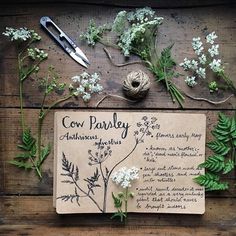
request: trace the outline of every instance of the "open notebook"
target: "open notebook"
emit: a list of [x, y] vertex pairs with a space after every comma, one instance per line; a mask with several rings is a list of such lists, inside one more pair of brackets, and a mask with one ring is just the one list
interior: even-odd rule
[[206, 117], [202, 114], [170, 113], [144, 112], [86, 112], [55, 112], [54, 163], [54, 203], [57, 213], [61, 214], [74, 213], [93, 213], [116, 212], [111, 194], [120, 192], [122, 188], [114, 183], [111, 178], [114, 173], [122, 167], [130, 168], [134, 166], [139, 168], [139, 179], [133, 182], [131, 189], [135, 195], [133, 199], [129, 200], [128, 212], [157, 213], [176, 213], [203, 214], [205, 210], [205, 189], [194, 183], [193, 178], [204, 172], [197, 166], [205, 160], [205, 145]]

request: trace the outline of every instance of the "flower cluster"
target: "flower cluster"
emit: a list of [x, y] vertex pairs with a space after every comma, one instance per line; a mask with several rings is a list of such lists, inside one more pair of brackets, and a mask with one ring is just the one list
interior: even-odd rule
[[139, 179], [138, 172], [139, 174], [139, 169], [135, 167], [133, 167], [129, 169], [126, 167], [122, 167], [122, 168], [118, 170], [119, 171], [113, 173], [112, 177], [111, 177], [114, 183], [115, 182], [118, 186], [119, 184], [122, 188], [126, 188], [131, 187], [131, 181], [138, 179]]
[[197, 83], [195, 79], [195, 76], [187, 76], [185, 80], [186, 84], [190, 87], [194, 87]]
[[89, 164], [90, 165], [94, 165], [103, 163], [107, 158], [111, 157], [112, 151], [110, 146], [105, 146], [107, 147], [102, 146], [98, 146], [98, 151], [96, 151], [93, 155], [92, 150], [88, 150], [89, 158], [88, 157], [89, 161], [88, 165]]
[[43, 60], [47, 58], [48, 56], [48, 54], [44, 52], [44, 51], [37, 48], [29, 48], [27, 49], [28, 53], [28, 56], [33, 60], [40, 59], [38, 60]]
[[219, 59], [215, 59], [214, 57], [219, 55], [219, 46], [218, 44], [214, 44], [215, 40], [218, 36], [217, 36], [214, 31], [206, 36], [206, 43], [210, 45], [206, 53], [208, 54], [204, 54], [204, 50], [203, 43], [200, 37], [197, 37], [193, 38], [192, 43], [192, 47], [195, 53], [198, 57], [198, 59], [192, 59], [184, 58], [184, 60], [180, 65], [184, 70], [189, 71], [191, 71], [195, 74], [192, 76], [187, 76], [185, 80], [186, 84], [191, 87], [193, 87], [197, 84], [196, 79], [196, 78], [200, 78], [205, 79], [206, 77], [206, 68], [209, 67], [212, 71], [216, 73], [223, 72], [224, 70], [223, 66], [221, 64], [221, 60]]
[[2, 33], [11, 39], [11, 41], [27, 41], [28, 39], [32, 39], [33, 41], [37, 41], [41, 40], [41, 36], [38, 35], [34, 30], [30, 30], [24, 27], [22, 28], [17, 29], [9, 27], [6, 27], [6, 31]]
[[148, 19], [153, 18], [155, 14], [155, 11], [153, 10], [149, 7], [145, 7], [145, 8], [136, 9], [136, 11], [133, 11], [128, 13], [127, 20], [132, 23], [135, 22], [139, 23], [143, 23], [148, 21]]
[[[129, 57], [130, 53], [135, 51], [136, 50], [136, 46], [134, 45], [144, 42], [145, 38], [146, 29], [155, 28], [163, 22], [163, 18], [161, 17], [153, 16], [155, 15], [155, 11], [154, 11], [150, 8], [146, 7], [146, 8], [137, 9], [128, 13], [121, 11], [117, 16], [114, 22], [113, 27], [113, 31], [117, 32], [118, 38], [118, 45], [121, 49], [124, 55], [124, 56]], [[128, 25], [129, 26], [125, 28], [125, 23], [126, 21]]]
[[71, 78], [73, 82], [69, 87], [72, 92], [73, 90], [73, 95], [76, 96], [81, 96], [84, 101], [87, 102], [90, 100], [91, 96], [91, 94], [98, 93], [100, 93], [103, 89], [103, 88], [98, 82], [100, 81], [100, 77], [97, 73], [91, 74], [89, 74], [86, 72], [81, 73], [83, 74], [77, 75]]
[[92, 20], [90, 20], [88, 27], [86, 32], [80, 35], [80, 37], [81, 39], [86, 41], [88, 45], [95, 46], [96, 43], [100, 40], [102, 35], [105, 31], [110, 30], [111, 27], [107, 24], [105, 24], [101, 26], [96, 26], [96, 23]]
[[102, 42], [102, 36], [105, 31], [113, 31], [117, 36], [117, 44], [120, 48], [126, 57], [130, 56], [130, 53], [135, 51], [137, 45], [138, 45], [145, 40], [145, 34], [148, 29], [154, 29], [163, 22], [163, 18], [155, 16], [155, 12], [150, 8], [146, 7], [146, 8], [137, 9], [128, 13], [125, 11], [120, 11], [117, 15], [112, 25], [107, 24], [100, 26], [96, 26], [94, 20], [90, 21], [87, 31], [81, 35], [81, 38], [86, 41], [88, 45], [94, 46], [98, 41]]
[[161, 17], [156, 17], [155, 19], [145, 22], [141, 24], [137, 23], [138, 24], [133, 23], [131, 27], [122, 34], [120, 35], [118, 45], [121, 49], [124, 55], [124, 56], [128, 57], [132, 51], [135, 51], [135, 46], [134, 46], [138, 41], [143, 42], [144, 40], [144, 35], [147, 29], [148, 28], [152, 27], [154, 28], [161, 24], [162, 24], [163, 18]]

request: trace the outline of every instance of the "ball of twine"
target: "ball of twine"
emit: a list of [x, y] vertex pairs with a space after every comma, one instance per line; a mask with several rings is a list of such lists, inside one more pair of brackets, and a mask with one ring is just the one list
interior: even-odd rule
[[123, 88], [125, 95], [133, 99], [140, 99], [146, 96], [150, 88], [151, 83], [150, 82], [149, 76], [141, 70], [136, 70], [138, 71], [133, 71], [129, 73], [123, 83]]

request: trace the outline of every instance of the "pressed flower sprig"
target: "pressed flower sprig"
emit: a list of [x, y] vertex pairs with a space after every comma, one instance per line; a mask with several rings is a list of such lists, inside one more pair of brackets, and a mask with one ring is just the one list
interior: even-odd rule
[[[189, 71], [193, 73], [191, 76], [186, 77], [185, 81], [188, 86], [193, 87], [197, 85], [197, 79], [206, 79], [207, 75], [207, 70], [209, 69], [213, 72], [216, 77], [223, 79], [226, 83], [226, 88], [230, 89], [236, 95], [236, 88], [231, 80], [225, 73], [224, 67], [222, 61], [219, 57], [219, 44], [215, 44], [215, 40], [219, 37], [213, 32], [206, 36], [206, 43], [204, 47], [203, 43], [200, 37], [193, 38], [192, 43], [192, 47], [194, 51], [198, 58], [192, 59], [184, 58], [184, 61], [180, 65], [185, 71]], [[220, 86], [217, 81], [213, 80], [208, 85], [210, 92], [214, 92], [219, 90]]]
[[[43, 122], [49, 111], [58, 104], [80, 94], [77, 90], [76, 86], [70, 85], [69, 88], [65, 83], [60, 83], [59, 81], [60, 77], [51, 66], [48, 68], [48, 72], [46, 76], [42, 78], [37, 78], [36, 74], [38, 73], [40, 64], [49, 56], [42, 50], [31, 46], [41, 40], [41, 37], [35, 32], [26, 28], [22, 28], [16, 29], [7, 27], [3, 35], [9, 37], [11, 41], [16, 41], [18, 48], [18, 68], [20, 103], [21, 124], [22, 132], [21, 144], [17, 146], [21, 151], [10, 163], [20, 168], [28, 170], [34, 170], [40, 179], [42, 178], [42, 172], [41, 168], [43, 163], [50, 152], [50, 144], [44, 145], [42, 143], [42, 130]], [[38, 126], [36, 137], [32, 134], [31, 129], [27, 123], [26, 125], [25, 112], [23, 105], [23, 85], [28, 78], [33, 76], [34, 74], [40, 90], [43, 93], [42, 100], [38, 114], [37, 120]], [[67, 86], [68, 88], [68, 94], [57, 100], [47, 107], [45, 104], [48, 96], [53, 93], [63, 93]], [[89, 80], [85, 87], [95, 94], [103, 88], [96, 84], [100, 78], [94, 74], [94, 81]], [[87, 102], [90, 98], [87, 93], [83, 96], [83, 100]]]
[[[115, 44], [108, 42], [107, 46], [112, 46], [120, 49], [125, 57], [129, 57], [132, 53], [138, 55], [154, 75], [157, 82], [162, 82], [171, 96], [173, 102], [178, 102], [182, 106], [184, 98], [179, 89], [175, 85], [172, 80], [173, 78], [178, 76], [178, 74], [174, 72], [175, 63], [171, 55], [172, 46], [168, 47], [162, 51], [160, 55], [158, 55], [156, 44], [156, 35], [158, 27], [163, 23], [163, 17], [157, 17], [152, 9], [148, 7], [146, 7], [129, 12], [123, 11], [118, 13], [112, 25], [110, 28], [108, 23], [106, 27], [106, 31], [112, 31], [116, 36], [117, 42]], [[98, 42], [106, 45], [107, 40], [104, 40], [104, 27], [95, 26], [94, 21], [89, 24], [87, 31], [81, 35], [81, 38], [85, 40], [90, 45], [94, 46]]]
[[[117, 212], [113, 214], [112, 218], [118, 217], [121, 221], [122, 222], [127, 219], [128, 203], [128, 199], [134, 197], [134, 193], [128, 190], [130, 189], [132, 180], [133, 181], [139, 179], [139, 169], [135, 167], [133, 167], [129, 169], [126, 167], [122, 167], [122, 168], [118, 170], [119, 171], [113, 173], [112, 177], [111, 177], [113, 182], [124, 189], [124, 191], [118, 193], [116, 197], [112, 191], [112, 196], [114, 203], [115, 208], [117, 208]], [[124, 203], [124, 211], [122, 208]]]

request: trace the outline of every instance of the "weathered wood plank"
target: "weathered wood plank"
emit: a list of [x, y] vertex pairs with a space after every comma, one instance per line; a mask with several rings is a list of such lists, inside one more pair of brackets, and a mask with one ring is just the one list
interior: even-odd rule
[[[21, 131], [19, 120], [20, 116], [19, 109], [0, 109], [0, 128], [1, 126], [0, 145], [0, 193], [5, 194], [45, 194], [49, 195], [52, 193], [53, 163], [53, 153], [50, 154], [43, 166], [43, 180], [40, 182], [33, 172], [31, 173], [20, 170], [6, 162], [14, 158], [18, 152], [17, 145], [20, 139]], [[53, 143], [53, 115], [55, 110], [53, 110], [45, 120], [43, 128], [43, 142], [46, 143], [48, 142]], [[216, 111], [191, 111], [193, 113], [201, 113], [206, 114], [207, 120], [207, 142], [212, 138], [210, 131], [217, 122], [218, 112]], [[37, 131], [37, 109], [27, 109], [25, 113], [28, 124], [32, 129], [33, 134]], [[219, 196], [236, 196], [236, 193], [232, 187], [232, 193], [225, 192]], [[229, 176], [229, 180], [233, 183], [235, 182], [235, 176]], [[225, 114], [232, 114], [234, 113], [229, 111]], [[174, 111], [168, 110], [164, 112], [173, 112]], [[163, 112], [159, 110], [155, 110], [155, 112]], [[209, 155], [209, 149], [205, 155]], [[93, 111], [98, 111], [99, 109], [94, 110]], [[189, 111], [183, 111], [188, 113]]]
[[[232, 0], [209, 0], [205, 1], [199, 0], [190, 0], [192, 1], [186, 0], [161, 0], [157, 1], [149, 0], [130, 1], [128, 2], [124, 0], [56, 0], [58, 1], [52, 0], [41, 0], [40, 2], [45, 3], [54, 2], [59, 3], [57, 2], [66, 3], [75, 3], [79, 4], [83, 3], [90, 4], [95, 4], [104, 5], [130, 7], [138, 7], [149, 6], [161, 8], [169, 8], [190, 7], [209, 6], [233, 4], [235, 2]], [[17, 3], [36, 3], [39, 1], [37, 0], [21, 0], [15, 1], [17, 0], [11, 0], [9, 1], [3, 0], [3, 3], [10, 3], [8, 2]]]
[[[42, 15], [48, 15], [52, 17], [62, 29], [64, 29], [81, 47], [91, 61], [91, 65], [88, 70], [90, 73], [99, 72], [103, 79], [104, 93], [110, 93], [123, 96], [122, 89], [122, 81], [130, 71], [139, 68], [147, 71], [143, 65], [136, 65], [120, 68], [114, 67], [108, 60], [104, 53], [101, 44], [94, 49], [88, 47], [79, 41], [79, 36], [81, 32], [85, 30], [89, 20], [93, 18], [100, 24], [112, 21], [116, 13], [123, 8], [119, 8], [106, 6], [100, 6], [92, 7], [88, 5], [64, 4], [41, 4], [29, 5], [25, 4], [14, 7], [6, 5], [2, 14], [0, 24], [0, 31], [4, 31], [5, 26], [10, 26], [17, 27], [24, 26], [36, 29], [43, 37], [42, 41], [39, 47], [49, 52], [49, 60], [42, 67], [42, 74], [45, 75], [46, 69], [49, 64], [53, 64], [65, 82], [69, 83], [72, 76], [83, 71], [82, 67], [75, 62], [68, 56], [40, 29], [39, 20]], [[185, 57], [193, 55], [191, 47], [191, 38], [199, 34], [203, 37], [209, 32], [215, 30], [219, 36], [220, 49], [224, 60], [226, 63], [226, 70], [236, 83], [236, 71], [231, 69], [235, 62], [236, 44], [236, 8], [227, 6], [222, 7], [203, 8], [189, 9], [159, 9], [157, 13], [165, 18], [164, 24], [160, 27], [158, 41], [161, 48], [175, 42], [173, 53], [176, 60], [179, 64]], [[0, 35], [0, 49], [2, 56], [0, 63], [0, 79], [1, 83], [0, 92], [0, 107], [15, 107], [19, 106], [19, 97], [17, 81], [17, 68], [16, 57], [14, 47], [5, 39], [3, 35]], [[134, 108], [178, 108], [178, 104], [173, 104], [168, 94], [163, 86], [154, 82], [153, 76], [149, 72], [152, 82], [152, 87], [146, 99], [138, 103], [128, 103], [122, 100], [113, 98], [107, 99], [100, 105], [101, 107]], [[175, 79], [176, 84], [184, 91], [196, 97], [206, 97], [216, 101], [223, 100], [223, 94], [210, 95], [207, 88], [197, 87], [192, 90], [187, 87], [184, 82], [184, 78]], [[203, 102], [195, 101], [186, 97], [185, 108], [206, 109], [232, 109], [236, 100], [234, 97], [224, 104], [216, 106]], [[41, 96], [31, 79], [25, 86], [25, 106], [30, 107], [38, 107], [41, 101]], [[100, 95], [86, 105], [79, 101], [71, 101], [70, 107], [94, 107], [97, 100], [104, 96]], [[117, 50], [111, 50], [114, 59], [118, 62], [124, 59]], [[57, 97], [54, 95], [47, 103], [48, 104]], [[63, 104], [60, 106], [68, 106], [68, 104]], [[225, 97], [230, 94], [225, 93]]]
[[[111, 214], [86, 214], [58, 215], [52, 205], [52, 196], [22, 196], [5, 196], [0, 197], [1, 204], [0, 207], [0, 216], [1, 224], [16, 224], [39, 225], [44, 225], [59, 226], [63, 225], [70, 226], [116, 226], [123, 225], [118, 221], [110, 219]], [[206, 211], [204, 215], [184, 215], [178, 214], [178, 218], [175, 214], [130, 214], [127, 223], [128, 226], [172, 226], [205, 227], [235, 227], [236, 214], [235, 210], [236, 204], [236, 198], [212, 198], [206, 200]]]
[[235, 235], [236, 231], [236, 227], [199, 227], [195, 228], [189, 227], [182, 227], [154, 226], [150, 227], [140, 226], [135, 226], [113, 227], [82, 227], [52, 226], [48, 226], [26, 225], [5, 225], [0, 227], [0, 235], [39, 235], [43, 233], [49, 236], [61, 236], [65, 235], [76, 236], [81, 235], [79, 236], [109, 235], [113, 236], [126, 235], [134, 236], [136, 235], [140, 236], [153, 235], [178, 236], [193, 236], [191, 235], [200, 236], [230, 236]]

